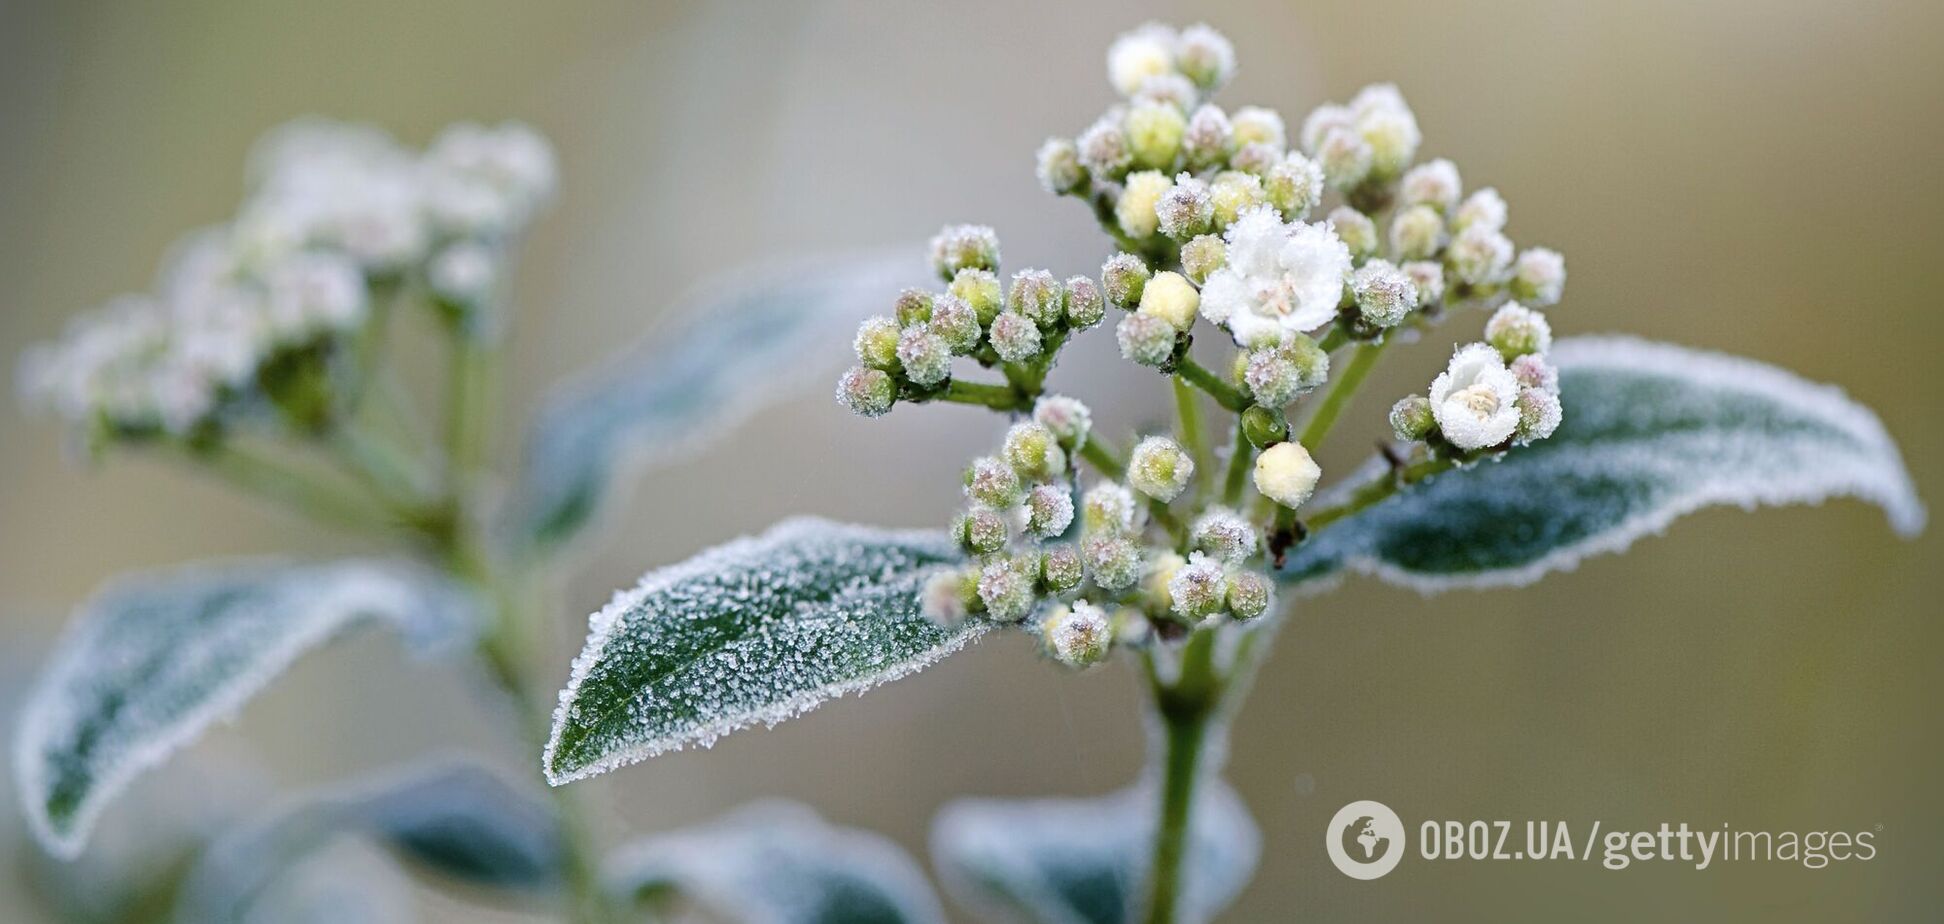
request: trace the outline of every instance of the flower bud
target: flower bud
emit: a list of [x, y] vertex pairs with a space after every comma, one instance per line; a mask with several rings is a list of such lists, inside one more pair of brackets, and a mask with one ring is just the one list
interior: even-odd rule
[[1227, 608], [1235, 619], [1245, 621], [1257, 618], [1268, 610], [1273, 596], [1272, 584], [1266, 576], [1254, 571], [1240, 570], [1228, 576]]
[[1450, 160], [1441, 158], [1417, 166], [1405, 173], [1400, 185], [1399, 194], [1402, 206], [1428, 205], [1448, 215], [1457, 205], [1463, 187], [1457, 168]]
[[1021, 499], [1022, 483], [1014, 468], [997, 457], [985, 456], [973, 460], [964, 476], [965, 494], [974, 501], [996, 509], [1008, 509]]
[[1324, 179], [1322, 168], [1301, 154], [1291, 152], [1275, 163], [1264, 177], [1263, 184], [1267, 201], [1279, 210], [1286, 221], [1302, 220], [1312, 208], [1321, 203]]
[[1177, 177], [1175, 185], [1162, 195], [1157, 205], [1158, 227], [1162, 234], [1179, 241], [1207, 232], [1211, 229], [1214, 215], [1212, 196], [1209, 185], [1184, 173]]
[[1135, 490], [1165, 503], [1174, 500], [1187, 486], [1195, 468], [1192, 458], [1171, 438], [1160, 436], [1151, 436], [1142, 440], [1134, 449], [1128, 467], [1128, 482]]
[[1419, 260], [1435, 256], [1444, 246], [1447, 238], [1444, 221], [1436, 209], [1429, 205], [1419, 204], [1402, 209], [1392, 220], [1389, 237], [1392, 251], [1400, 260]]
[[993, 320], [989, 332], [989, 338], [994, 350], [1003, 361], [1010, 362], [1022, 362], [1032, 359], [1041, 353], [1042, 342], [1038, 327], [1033, 322], [1022, 315], [1008, 311], [999, 315]]
[[1106, 298], [1117, 307], [1130, 311], [1139, 303], [1151, 271], [1145, 262], [1138, 256], [1128, 253], [1117, 253], [1106, 261], [1102, 269], [1102, 281]]
[[1357, 131], [1372, 152], [1371, 176], [1378, 179], [1388, 179], [1397, 176], [1415, 157], [1422, 138], [1416, 119], [1408, 109], [1388, 108], [1365, 113], [1358, 118]]
[[1042, 622], [1042, 636], [1048, 653], [1063, 664], [1073, 668], [1085, 668], [1101, 661], [1108, 655], [1114, 634], [1111, 622], [1104, 610], [1083, 600], [1076, 600], [1071, 607], [1059, 607]]
[[1022, 315], [1033, 321], [1043, 329], [1050, 329], [1063, 321], [1065, 294], [1059, 281], [1045, 270], [1029, 269], [1020, 271], [1013, 276], [1007, 304], [1008, 310]]
[[1228, 582], [1221, 564], [1200, 552], [1195, 552], [1185, 565], [1175, 570], [1167, 584], [1171, 610], [1175, 615], [1192, 624], [1222, 611], [1226, 604]]
[[1259, 493], [1277, 503], [1290, 508], [1298, 507], [1310, 497], [1321, 475], [1321, 471], [1301, 443], [1286, 441], [1274, 445], [1263, 451], [1255, 463], [1253, 481]]
[[1474, 286], [1492, 285], [1504, 280], [1508, 273], [1514, 250], [1512, 242], [1501, 233], [1487, 227], [1475, 225], [1462, 231], [1453, 238], [1447, 250], [1446, 259], [1455, 274], [1461, 281]]
[[1496, 230], [1502, 230], [1507, 222], [1507, 203], [1494, 187], [1485, 187], [1474, 192], [1466, 198], [1453, 215], [1452, 226], [1455, 231], [1474, 226], [1481, 226]]
[[1076, 275], [1068, 278], [1063, 286], [1064, 300], [1063, 312], [1069, 327], [1078, 330], [1086, 330], [1098, 325], [1104, 317], [1104, 301], [1099, 285], [1090, 277]]
[[840, 379], [836, 393], [837, 400], [858, 415], [866, 417], [877, 417], [889, 411], [896, 401], [896, 385], [888, 374], [882, 370], [859, 367], [852, 367]]
[[1262, 142], [1256, 142], [1240, 146], [1232, 155], [1229, 162], [1230, 169], [1241, 171], [1264, 178], [1285, 156], [1282, 150]]
[[1112, 618], [1114, 629], [1114, 643], [1129, 648], [1146, 648], [1153, 640], [1154, 635], [1151, 624], [1145, 614], [1132, 607], [1121, 607], [1115, 611]]
[[931, 241], [930, 250], [933, 267], [942, 279], [952, 280], [960, 270], [968, 268], [996, 270], [1000, 261], [999, 244], [994, 229], [988, 226], [964, 224], [944, 227]]
[[1216, 174], [1210, 185], [1216, 227], [1225, 228], [1234, 223], [1243, 212], [1267, 201], [1265, 189], [1260, 177], [1243, 171], [1231, 170]]
[[1142, 84], [1140, 89], [1132, 98], [1133, 102], [1165, 105], [1182, 113], [1188, 112], [1197, 102], [1200, 94], [1192, 82], [1180, 74], [1168, 73], [1148, 77]]
[[1154, 235], [1159, 228], [1156, 208], [1162, 195], [1172, 187], [1172, 181], [1158, 171], [1148, 170], [1129, 174], [1115, 205], [1116, 221], [1122, 232], [1131, 238], [1140, 239]]
[[1172, 166], [1180, 149], [1186, 126], [1186, 120], [1181, 110], [1170, 104], [1157, 101], [1138, 101], [1131, 106], [1123, 124], [1134, 167], [1156, 170], [1167, 170]]
[[1074, 193], [1084, 188], [1088, 178], [1086, 169], [1082, 166], [1076, 144], [1072, 140], [1057, 138], [1048, 138], [1037, 151], [1036, 175], [1043, 188], [1057, 195]]
[[1033, 409], [1033, 420], [1051, 432], [1062, 447], [1070, 451], [1083, 445], [1090, 431], [1091, 417], [1089, 408], [1079, 400], [1061, 395], [1053, 394], [1038, 398]]
[[853, 345], [857, 356], [861, 363], [870, 368], [893, 372], [899, 369], [898, 347], [900, 338], [900, 331], [896, 322], [886, 316], [873, 316], [862, 322], [855, 336]]
[[1107, 591], [1121, 591], [1133, 586], [1139, 579], [1141, 571], [1140, 550], [1132, 540], [1116, 533], [1087, 537], [1082, 543], [1082, 553], [1089, 577], [1098, 586]]
[[1214, 167], [1226, 161], [1234, 149], [1232, 126], [1227, 116], [1219, 106], [1204, 104], [1195, 110], [1188, 120], [1182, 141], [1182, 155], [1184, 163], [1191, 169], [1204, 170]]
[[1118, 112], [1111, 112], [1094, 123], [1077, 138], [1076, 143], [1080, 163], [1095, 177], [1111, 179], [1121, 177], [1131, 165], [1132, 158]]
[[942, 338], [951, 352], [956, 355], [966, 355], [976, 348], [983, 332], [976, 313], [965, 301], [951, 294], [943, 294], [933, 298], [929, 325], [932, 332]]
[[1413, 442], [1424, 439], [1435, 427], [1436, 423], [1431, 404], [1426, 396], [1414, 394], [1401, 399], [1394, 404], [1389, 414], [1389, 422], [1397, 439], [1402, 441]]
[[1062, 535], [1074, 520], [1074, 507], [1070, 491], [1065, 485], [1042, 484], [1033, 488], [1028, 494], [1026, 531], [1028, 535], [1038, 539], [1051, 539]]
[[1001, 455], [1024, 480], [1048, 480], [1058, 477], [1066, 470], [1067, 459], [1054, 434], [1049, 428], [1036, 422], [1023, 421], [1012, 426], [1006, 435]]
[[1401, 268], [1417, 287], [1419, 306], [1426, 307], [1437, 304], [1442, 301], [1445, 291], [1444, 267], [1439, 263], [1432, 261], [1413, 261], [1403, 264]]
[[903, 289], [896, 300], [894, 313], [898, 324], [902, 327], [929, 321], [932, 315], [935, 296], [931, 293], [915, 288]]
[[1159, 318], [1176, 331], [1185, 331], [1192, 327], [1199, 308], [1199, 293], [1185, 277], [1178, 273], [1167, 271], [1155, 275], [1145, 286], [1138, 310], [1139, 314]]
[[1226, 245], [1221, 237], [1213, 234], [1204, 234], [1194, 238], [1183, 245], [1180, 254], [1181, 270], [1187, 278], [1198, 285], [1205, 283], [1209, 275], [1226, 264]]
[[1157, 316], [1143, 313], [1135, 313], [1124, 316], [1117, 326], [1116, 333], [1118, 344], [1123, 357], [1139, 365], [1161, 368], [1172, 360], [1177, 342], [1178, 333], [1172, 325]]
[[1339, 129], [1354, 130], [1356, 116], [1348, 107], [1332, 104], [1325, 104], [1314, 109], [1307, 115], [1301, 128], [1300, 139], [1302, 150], [1313, 155], [1321, 149], [1325, 139], [1332, 130]]
[[1018, 622], [1027, 617], [1037, 603], [1035, 588], [1037, 575], [1036, 560], [1030, 567], [1025, 559], [1007, 556], [994, 558], [981, 566], [977, 586], [977, 593], [991, 617], [1000, 622]]
[[1171, 551], [1162, 551], [1155, 554], [1146, 564], [1140, 590], [1143, 605], [1147, 606], [1152, 612], [1166, 614], [1172, 611], [1172, 597], [1169, 586], [1177, 572], [1188, 564], [1185, 558]]
[[958, 626], [969, 617], [971, 609], [970, 602], [976, 599], [976, 576], [973, 571], [949, 570], [932, 575], [926, 582], [921, 592], [922, 613], [931, 621], [947, 628]]
[[948, 292], [972, 308], [980, 325], [989, 325], [1000, 311], [1003, 305], [998, 277], [990, 271], [982, 269], [964, 269], [955, 275], [948, 287]]
[[977, 555], [987, 555], [1002, 551], [1010, 537], [1006, 518], [999, 511], [983, 506], [976, 506], [966, 511], [961, 515], [956, 529], [957, 537], [968, 552]]
[[906, 328], [897, 342], [897, 356], [909, 381], [921, 386], [932, 386], [949, 379], [952, 353], [944, 339], [931, 331], [929, 325], [922, 322]]
[[1521, 446], [1551, 436], [1562, 422], [1563, 412], [1560, 400], [1556, 392], [1541, 388], [1526, 387], [1521, 389], [1515, 403], [1520, 415], [1519, 423], [1515, 432], [1515, 442]]
[[1373, 221], [1360, 211], [1347, 206], [1339, 206], [1328, 213], [1327, 220], [1338, 237], [1348, 248], [1354, 258], [1361, 260], [1376, 252], [1378, 241], [1377, 231]]
[[1177, 40], [1173, 29], [1161, 24], [1150, 22], [1117, 37], [1108, 50], [1108, 75], [1113, 88], [1124, 96], [1133, 96], [1149, 77], [1175, 71], [1174, 48]]
[[1485, 339], [1508, 361], [1528, 354], [1543, 353], [1550, 348], [1552, 337], [1549, 324], [1543, 314], [1523, 306], [1516, 302], [1510, 302], [1499, 308], [1485, 326]]
[[1516, 358], [1509, 364], [1509, 368], [1522, 386], [1550, 391], [1557, 393], [1559, 389], [1558, 371], [1540, 353], [1529, 353]]
[[1235, 564], [1255, 554], [1259, 537], [1254, 527], [1245, 519], [1234, 511], [1220, 507], [1213, 507], [1196, 520], [1191, 531], [1191, 542], [1196, 549], [1225, 564]]
[[1566, 275], [1563, 257], [1558, 251], [1535, 246], [1520, 253], [1516, 262], [1511, 283], [1511, 292], [1515, 297], [1539, 306], [1554, 305], [1560, 300]]
[[1243, 376], [1243, 382], [1258, 405], [1275, 408], [1287, 405], [1300, 394], [1299, 377], [1294, 364], [1277, 348], [1262, 348], [1249, 352]]
[[1086, 492], [1083, 497], [1083, 527], [1088, 534], [1133, 534], [1144, 524], [1143, 511], [1133, 493], [1123, 486], [1113, 482], [1102, 482]]
[[1273, 110], [1254, 106], [1244, 106], [1237, 110], [1231, 118], [1234, 142], [1238, 146], [1260, 143], [1280, 151], [1288, 148], [1284, 123], [1280, 115]]
[[1262, 448], [1277, 444], [1288, 438], [1289, 431], [1286, 419], [1281, 411], [1274, 408], [1257, 405], [1246, 409], [1242, 415], [1243, 433], [1253, 447]]
[[1321, 145], [1315, 153], [1315, 157], [1324, 174], [1326, 184], [1334, 189], [1345, 190], [1355, 188], [1368, 176], [1372, 165], [1373, 153], [1368, 145], [1354, 130], [1346, 128], [1333, 128], [1324, 135]]
[[1234, 48], [1227, 38], [1207, 24], [1195, 24], [1181, 31], [1175, 50], [1175, 67], [1203, 91], [1212, 92], [1227, 84], [1236, 68]]
[[1310, 336], [1303, 334], [1294, 334], [1281, 345], [1281, 352], [1294, 366], [1298, 375], [1297, 384], [1299, 391], [1306, 392], [1319, 386], [1328, 379], [1330, 368], [1329, 354]]
[[1050, 592], [1058, 594], [1070, 592], [1078, 587], [1084, 579], [1084, 565], [1078, 549], [1072, 545], [1056, 545], [1046, 549], [1041, 558], [1041, 580]]
[[1373, 260], [1353, 273], [1351, 287], [1363, 320], [1376, 327], [1385, 328], [1396, 326], [1417, 306], [1417, 289], [1415, 283], [1398, 268], [1386, 261]]

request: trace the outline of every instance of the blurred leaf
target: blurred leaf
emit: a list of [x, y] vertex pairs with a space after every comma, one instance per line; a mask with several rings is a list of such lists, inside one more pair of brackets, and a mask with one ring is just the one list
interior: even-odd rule
[[[246, 890], [236, 889], [245, 880], [209, 877], [207, 865], [199, 865], [180, 893], [171, 920], [177, 924], [400, 924], [417, 920], [412, 883], [393, 860], [366, 839], [340, 834], [322, 837], [299, 854], [248, 857], [253, 872], [261, 875]], [[257, 844], [260, 849], [277, 850], [280, 844]]]
[[[995, 919], [1042, 924], [1125, 924], [1136, 919], [1144, 891], [1159, 798], [1151, 785], [1140, 785], [1103, 797], [1087, 799], [960, 800], [943, 808], [933, 825], [932, 854], [942, 880], [956, 900]], [[1204, 786], [1193, 819], [1194, 828], [1185, 867], [1180, 911], [1183, 922], [1210, 921], [1235, 899], [1250, 880], [1260, 852], [1260, 836], [1242, 801], [1225, 783]]]
[[703, 827], [654, 836], [619, 849], [605, 866], [604, 879], [611, 892], [629, 901], [664, 901], [672, 895], [691, 901], [726, 920], [749, 924], [943, 924], [944, 915], [920, 868], [891, 841], [871, 833], [828, 825], [807, 808], [792, 803], [770, 802], [750, 806]]
[[735, 540], [674, 566], [653, 571], [590, 618], [590, 634], [561, 699], [543, 762], [549, 780], [558, 786], [693, 743], [708, 743], [725, 733], [759, 722], [774, 725], [844, 693], [859, 692], [916, 671], [959, 649], [985, 629], [979, 622], [944, 629], [921, 614], [919, 594], [926, 577], [959, 555], [942, 533], [886, 531], [799, 518], [776, 526], [760, 537]]
[[165, 759], [213, 723], [232, 714], [301, 655], [350, 628], [375, 620], [391, 623], [422, 649], [462, 639], [472, 627], [472, 600], [461, 591], [431, 572], [392, 562], [352, 561], [326, 564], [236, 563], [197, 566], [118, 579], [82, 607], [28, 700], [15, 735], [15, 778], [30, 826], [50, 851], [66, 858], [78, 854], [102, 806], [140, 773]]
[[[550, 888], [558, 883], [565, 853], [555, 818], [533, 795], [509, 784], [498, 774], [469, 759], [441, 759], [337, 788], [306, 794], [249, 823], [236, 826], [210, 844], [186, 880], [177, 904], [176, 919], [182, 922], [269, 920], [252, 916], [269, 893], [316, 854], [348, 840], [381, 844], [434, 871], [475, 884], [518, 889]], [[350, 916], [316, 920], [363, 920]]]
[[511, 504], [516, 540], [539, 547], [569, 540], [601, 509], [626, 466], [668, 461], [725, 432], [785, 393], [834, 371], [847, 361], [849, 329], [868, 314], [888, 310], [900, 287], [920, 282], [922, 262], [914, 255], [826, 258], [760, 271], [745, 271], [681, 299], [686, 308], [641, 350], [559, 390], [538, 412], [525, 441], [523, 467]]
[[1429, 592], [1450, 588], [1525, 584], [1597, 553], [1621, 551], [1642, 535], [1663, 531], [1675, 518], [1708, 505], [1756, 506], [1816, 502], [1835, 496], [1855, 496], [1883, 506], [1897, 532], [1914, 536], [1926, 517], [1896, 447], [1875, 415], [1833, 387], [1811, 383], [1781, 369], [1739, 358], [1622, 337], [1562, 340], [1551, 354], [1560, 369], [1564, 422], [1551, 438], [1512, 451], [1500, 460], [1445, 473], [1320, 531], [1291, 553], [1284, 574], [1304, 582], [1347, 568]]

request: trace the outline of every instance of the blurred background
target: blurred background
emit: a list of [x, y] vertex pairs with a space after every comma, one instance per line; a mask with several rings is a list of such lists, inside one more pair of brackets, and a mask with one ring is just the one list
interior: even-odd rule
[[[301, 113], [368, 120], [420, 145], [451, 120], [522, 118], [557, 144], [564, 190], [531, 237], [518, 282], [508, 412], [518, 419], [561, 377], [644, 335], [697, 279], [767, 257], [921, 241], [947, 220], [997, 225], [1009, 264], [1090, 273], [1105, 253], [1086, 210], [1039, 192], [1030, 168], [1044, 136], [1077, 132], [1109, 101], [1102, 56], [1112, 36], [1146, 18], [1214, 24], [1235, 39], [1242, 69], [1221, 103], [1273, 105], [1291, 121], [1376, 79], [1399, 82], [1426, 132], [1425, 155], [1455, 158], [1470, 185], [1496, 185], [1510, 201], [1512, 238], [1565, 251], [1572, 279], [1553, 323], [1561, 334], [1620, 331], [1745, 354], [1838, 384], [1882, 414], [1928, 499], [1944, 498], [1944, 389], [1937, 384], [1944, 207], [1944, 6], [1933, 2], [1285, 3], [880, 3], [136, 2], [0, 4], [0, 356], [59, 333], [66, 315], [144, 286], [177, 234], [231, 214], [251, 140]], [[1816, 509], [1704, 511], [1622, 557], [1599, 558], [1523, 592], [1469, 592], [1429, 599], [1359, 580], [1298, 610], [1239, 723], [1230, 774], [1265, 832], [1263, 862], [1233, 921], [1442, 918], [1452, 920], [1929, 920], [1944, 901], [1944, 826], [1939, 531], [1901, 543], [1874, 509], [1847, 501]], [[1074, 676], [1038, 660], [1026, 639], [1007, 634], [884, 692], [585, 783], [615, 839], [697, 822], [759, 795], [802, 799], [837, 821], [887, 832], [923, 859], [928, 819], [952, 796], [1103, 793], [1133, 777], [1143, 752], [1134, 678], [1121, 666]], [[591, 611], [645, 570], [796, 512], [914, 527], [945, 522], [962, 462], [997, 439], [997, 422], [948, 406], [867, 423], [842, 411], [821, 384], [759, 415], [732, 440], [645, 478], [562, 578], [560, 679]], [[57, 427], [6, 406], [0, 439], [0, 692], [25, 683], [71, 607], [109, 574], [212, 556], [287, 551], [325, 556], [361, 547], [151, 461], [113, 458], [91, 471], [65, 459]], [[537, 758], [502, 739], [457, 672], [416, 666], [375, 635], [311, 658], [182, 762], [248, 768], [249, 790], [327, 782], [439, 747], [478, 749], [525, 773]], [[1341, 877], [1323, 857], [1322, 828], [1338, 806], [1363, 797], [1386, 801], [1405, 818], [1601, 820], [1609, 830], [1682, 822], [1757, 830], [1877, 830], [1878, 858], [1810, 870], [1783, 862], [1604, 870], [1590, 863], [1406, 863], [1375, 883]], [[1166, 412], [1160, 380], [1110, 359], [1111, 337], [1088, 337], [1054, 378], [1120, 428]], [[1389, 397], [1424, 385], [1462, 320], [1388, 362], [1347, 428], [1376, 438]], [[4, 847], [0, 920], [41, 922], [19, 847]], [[426, 893], [428, 920], [529, 920]], [[1360, 441], [1344, 438], [1324, 469], [1345, 472]]]

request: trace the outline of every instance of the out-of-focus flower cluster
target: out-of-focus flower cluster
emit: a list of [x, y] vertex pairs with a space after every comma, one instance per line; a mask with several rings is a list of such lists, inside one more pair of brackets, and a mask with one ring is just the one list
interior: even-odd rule
[[230, 222], [192, 233], [165, 260], [153, 292], [124, 296], [73, 320], [61, 339], [30, 349], [21, 368], [22, 389], [29, 403], [53, 411], [93, 442], [161, 437], [208, 438], [266, 408], [304, 427], [323, 423], [357, 374], [357, 345], [398, 295], [421, 293], [473, 336], [491, 331], [488, 307], [505, 270], [507, 247], [551, 196], [557, 179], [553, 152], [542, 136], [520, 124], [450, 126], [423, 152], [408, 150], [378, 128], [302, 119], [268, 133], [251, 156], [246, 199]]
[[[931, 247], [946, 293], [905, 292], [894, 314], [867, 320], [855, 340], [860, 364], [843, 377], [837, 396], [855, 412], [877, 417], [899, 400], [967, 402], [1034, 419], [1014, 424], [999, 455], [976, 460], [966, 478], [968, 505], [952, 528], [971, 563], [933, 582], [926, 603], [935, 617], [1037, 624], [1051, 654], [1070, 665], [1092, 664], [1117, 644], [1146, 644], [1228, 618], [1253, 619], [1270, 603], [1269, 565], [1307, 534], [1303, 512], [1323, 475], [1311, 454], [1385, 345], [1465, 307], [1492, 312], [1483, 341], [1459, 348], [1428, 391], [1395, 404], [1392, 487], [1550, 436], [1561, 420], [1557, 375], [1546, 359], [1552, 333], [1540, 309], [1560, 301], [1565, 261], [1555, 250], [1517, 247], [1506, 235], [1507, 203], [1492, 187], [1467, 191], [1453, 162], [1417, 159], [1423, 139], [1416, 116], [1395, 86], [1380, 83], [1310, 112], [1292, 137], [1277, 111], [1253, 105], [1227, 111], [1210, 100], [1236, 72], [1231, 43], [1206, 25], [1181, 30], [1150, 23], [1120, 37], [1108, 52], [1108, 79], [1121, 98], [1077, 137], [1049, 139], [1038, 152], [1038, 178], [1048, 191], [1086, 201], [1117, 248], [1094, 279], [1027, 270], [1000, 284], [997, 240], [988, 227], [948, 227]], [[1174, 377], [1181, 423], [1174, 436], [1147, 435], [1123, 458], [1088, 433], [1086, 408], [1070, 398], [1043, 396], [1043, 379], [1068, 335], [1099, 323], [1107, 305], [1122, 312], [1113, 326], [1122, 357]], [[1235, 417], [1227, 459], [1209, 448], [1196, 389]], [[1190, 351], [1201, 321], [1223, 331], [1236, 348], [1229, 363], [1204, 368]], [[957, 355], [1004, 371], [1004, 384], [952, 378]], [[1291, 406], [1328, 387], [1298, 433], [1290, 424]], [[1107, 479], [1080, 494], [1082, 459]], [[1320, 525], [1349, 514], [1338, 509], [1315, 514]], [[1333, 351], [1355, 347], [1349, 363], [1333, 363]]]

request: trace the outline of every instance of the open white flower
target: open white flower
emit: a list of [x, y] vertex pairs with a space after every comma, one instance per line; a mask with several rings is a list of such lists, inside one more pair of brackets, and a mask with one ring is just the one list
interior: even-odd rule
[[1244, 213], [1228, 231], [1227, 265], [1211, 274], [1201, 292], [1201, 313], [1212, 322], [1227, 328], [1240, 346], [1266, 339], [1279, 339], [1286, 332], [1308, 332], [1334, 319], [1352, 263], [1348, 248], [1327, 224], [1285, 223], [1272, 208], [1258, 206]]
[[1455, 352], [1446, 371], [1438, 376], [1431, 387], [1429, 395], [1434, 416], [1445, 438], [1460, 449], [1474, 450], [1500, 444], [1513, 435], [1520, 419], [1520, 412], [1515, 403], [1520, 389], [1519, 380], [1506, 366], [1496, 349], [1488, 344], [1474, 343], [1460, 348]]

